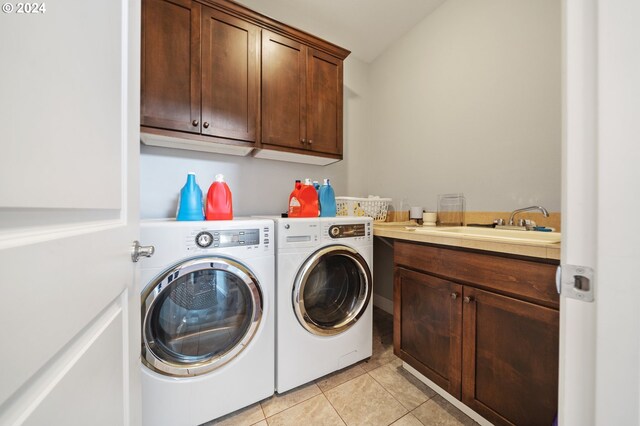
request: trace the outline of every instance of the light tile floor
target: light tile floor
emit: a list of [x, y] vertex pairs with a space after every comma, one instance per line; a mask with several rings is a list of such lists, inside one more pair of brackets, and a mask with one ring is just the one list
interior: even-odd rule
[[476, 423], [402, 368], [402, 361], [393, 354], [392, 341], [393, 322], [392, 315], [374, 307], [373, 354], [371, 358], [280, 395], [274, 396], [206, 424], [206, 426], [222, 425], [243, 426], [303, 425], [308, 426], [334, 425], [401, 426], [440, 425], [445, 426], [476, 425]]

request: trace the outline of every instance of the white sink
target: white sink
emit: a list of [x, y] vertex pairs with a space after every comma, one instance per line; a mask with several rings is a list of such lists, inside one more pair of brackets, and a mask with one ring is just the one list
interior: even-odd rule
[[476, 238], [517, 243], [536, 244], [558, 244], [561, 240], [561, 233], [557, 232], [524, 231], [516, 230], [507, 230], [490, 228], [470, 227], [458, 226], [460, 227], [416, 227], [414, 232], [434, 234], [434, 235], [441, 234], [457, 235], [462, 236]]

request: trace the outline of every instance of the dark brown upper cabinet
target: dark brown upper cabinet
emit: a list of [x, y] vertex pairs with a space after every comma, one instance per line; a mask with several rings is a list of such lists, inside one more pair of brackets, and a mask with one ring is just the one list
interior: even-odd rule
[[145, 0], [143, 4], [142, 25], [141, 92], [141, 126], [195, 133], [200, 133], [201, 105], [201, 67], [200, 48], [201, 6], [187, 1]]
[[165, 146], [174, 146], [245, 155], [254, 148], [258, 135], [259, 123], [260, 27], [216, 9], [191, 1], [144, 0], [143, 24], [141, 121], [143, 142]]
[[262, 31], [262, 147], [302, 154], [323, 155], [329, 158], [340, 159], [342, 155], [343, 79], [343, 65], [340, 59], [291, 39], [268, 31]]
[[259, 53], [260, 28], [252, 24], [211, 8], [203, 7], [202, 20], [202, 133], [207, 135], [255, 143], [257, 139], [259, 100]]
[[141, 111], [141, 140], [147, 144], [223, 153], [245, 155], [259, 147], [257, 157], [322, 164], [342, 159], [343, 61], [350, 52], [304, 32], [285, 25], [228, 0], [143, 0], [142, 28]]

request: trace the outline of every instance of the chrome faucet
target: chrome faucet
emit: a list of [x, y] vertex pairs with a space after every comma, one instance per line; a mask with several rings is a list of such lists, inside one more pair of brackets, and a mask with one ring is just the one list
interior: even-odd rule
[[511, 214], [508, 223], [509, 226], [515, 226], [514, 219], [515, 215], [522, 212], [536, 210], [540, 211], [543, 215], [545, 217], [549, 217], [549, 213], [548, 212], [544, 207], [540, 206], [529, 206], [531, 207], [527, 207], [519, 209], [514, 210]]

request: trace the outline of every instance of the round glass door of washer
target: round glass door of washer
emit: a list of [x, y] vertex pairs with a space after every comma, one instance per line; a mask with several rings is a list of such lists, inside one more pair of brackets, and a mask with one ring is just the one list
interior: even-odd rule
[[254, 336], [262, 318], [263, 298], [258, 281], [248, 268], [233, 260], [222, 257], [204, 257], [185, 261], [164, 272], [151, 283], [142, 295], [142, 362], [157, 373], [173, 376], [195, 376], [213, 371], [237, 356], [249, 343]]
[[329, 336], [341, 333], [353, 326], [364, 313], [371, 298], [372, 288], [371, 272], [364, 258], [355, 250], [349, 247], [341, 245], [335, 245], [322, 248], [309, 257], [300, 270], [295, 281], [293, 291], [293, 306], [297, 319], [306, 330], [314, 334], [322, 336]]

